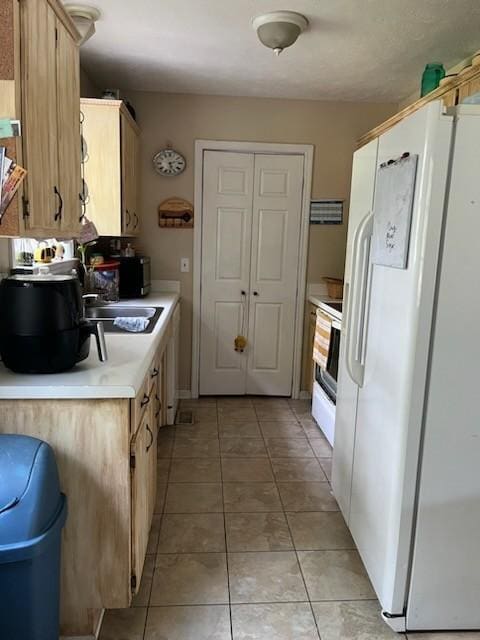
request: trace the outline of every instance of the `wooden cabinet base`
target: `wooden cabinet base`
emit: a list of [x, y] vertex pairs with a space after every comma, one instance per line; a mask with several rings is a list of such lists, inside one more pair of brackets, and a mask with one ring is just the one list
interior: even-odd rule
[[68, 515], [62, 538], [61, 601], [61, 635], [87, 636], [93, 633], [98, 622], [98, 612], [103, 608], [117, 608], [128, 607], [131, 601], [130, 579], [131, 569], [131, 501], [130, 478], [130, 401], [126, 399], [109, 400], [30, 400], [0, 401], [1, 424], [0, 432], [31, 435], [49, 443], [54, 449], [59, 470], [62, 491], [67, 495]]

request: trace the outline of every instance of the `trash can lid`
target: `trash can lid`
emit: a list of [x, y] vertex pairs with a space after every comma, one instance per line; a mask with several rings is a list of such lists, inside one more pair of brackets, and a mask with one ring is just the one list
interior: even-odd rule
[[48, 527], [58, 510], [61, 497], [57, 469], [53, 451], [48, 444], [38, 439], [29, 436], [0, 434], [0, 545], [29, 539], [43, 533]]

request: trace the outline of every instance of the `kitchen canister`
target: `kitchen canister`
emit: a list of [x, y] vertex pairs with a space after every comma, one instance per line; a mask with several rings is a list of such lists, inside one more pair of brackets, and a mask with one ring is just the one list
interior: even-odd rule
[[430, 63], [426, 65], [426, 66], [422, 76], [421, 87], [421, 95], [422, 97], [434, 90], [439, 86], [440, 82], [445, 76], [445, 70], [442, 64], [436, 63]]
[[90, 293], [99, 293], [105, 301], [112, 302], [117, 302], [119, 299], [119, 271], [120, 263], [117, 261], [105, 261], [101, 263], [93, 264], [90, 269], [89, 275], [90, 285], [88, 288]]

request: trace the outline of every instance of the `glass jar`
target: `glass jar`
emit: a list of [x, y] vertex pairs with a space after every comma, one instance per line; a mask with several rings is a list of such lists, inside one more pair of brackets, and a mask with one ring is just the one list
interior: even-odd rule
[[97, 293], [106, 301], [111, 302], [115, 302], [119, 301], [119, 269], [120, 263], [117, 261], [110, 261], [92, 265], [89, 269], [89, 284], [88, 288], [90, 293]]
[[426, 65], [425, 69], [422, 76], [421, 89], [421, 95], [422, 97], [426, 95], [437, 88], [440, 84], [440, 80], [445, 77], [445, 70], [442, 64], [436, 63], [431, 63]]

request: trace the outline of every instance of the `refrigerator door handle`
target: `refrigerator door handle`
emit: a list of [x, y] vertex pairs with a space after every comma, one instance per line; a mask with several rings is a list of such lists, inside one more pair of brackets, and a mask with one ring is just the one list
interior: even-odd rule
[[373, 213], [369, 212], [362, 220], [355, 233], [353, 248], [353, 270], [350, 288], [348, 293], [347, 316], [347, 327], [346, 362], [347, 370], [353, 382], [362, 388], [364, 379], [364, 369], [362, 347], [366, 330], [364, 326], [367, 301], [369, 266], [370, 240], [373, 229]]

